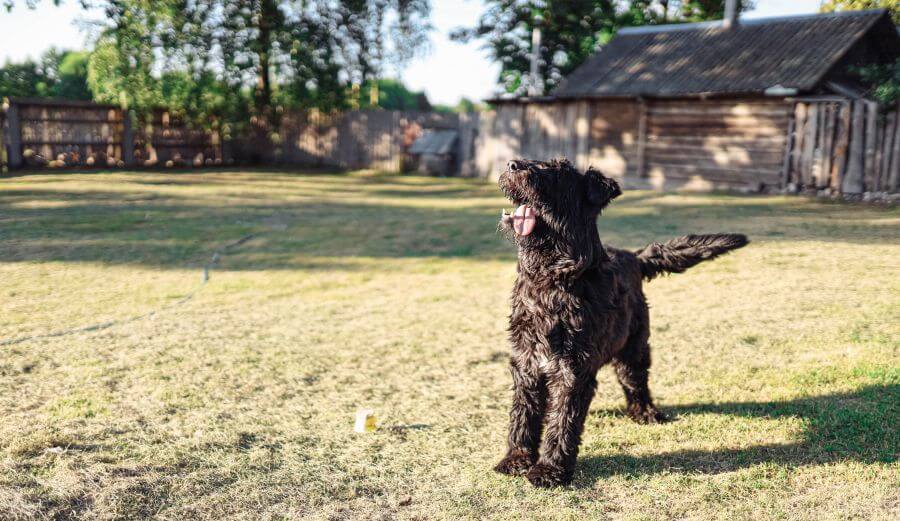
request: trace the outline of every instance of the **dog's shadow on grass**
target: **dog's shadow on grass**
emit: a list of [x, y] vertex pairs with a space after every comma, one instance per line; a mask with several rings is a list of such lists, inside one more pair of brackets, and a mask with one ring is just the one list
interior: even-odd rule
[[800, 418], [804, 424], [802, 440], [789, 444], [766, 444], [743, 448], [727, 448], [713, 451], [689, 450], [642, 456], [621, 455], [589, 456], [580, 459], [575, 486], [592, 487], [597, 480], [616, 475], [636, 476], [666, 473], [701, 474], [718, 474], [765, 463], [794, 466], [814, 465], [837, 461], [850, 460], [868, 463], [893, 463], [900, 453], [900, 384], [870, 386], [854, 392], [817, 396], [782, 402], [740, 402], [696, 404], [661, 408], [680, 422], [690, 421], [692, 415], [719, 414], [750, 418]]

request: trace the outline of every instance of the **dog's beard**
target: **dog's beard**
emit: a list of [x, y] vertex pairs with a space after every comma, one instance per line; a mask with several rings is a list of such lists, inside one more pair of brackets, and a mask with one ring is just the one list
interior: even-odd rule
[[505, 221], [501, 219], [498, 223], [497, 228], [497, 233], [499, 234], [511, 243], [515, 244], [516, 235], [512, 225], [508, 222], [504, 222]]

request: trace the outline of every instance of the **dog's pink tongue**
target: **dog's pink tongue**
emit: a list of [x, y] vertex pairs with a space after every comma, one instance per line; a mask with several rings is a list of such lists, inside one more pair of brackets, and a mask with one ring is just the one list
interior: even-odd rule
[[522, 236], [528, 236], [533, 230], [536, 223], [536, 216], [534, 210], [530, 207], [526, 205], [522, 205], [515, 209], [513, 220], [513, 225], [515, 233]]

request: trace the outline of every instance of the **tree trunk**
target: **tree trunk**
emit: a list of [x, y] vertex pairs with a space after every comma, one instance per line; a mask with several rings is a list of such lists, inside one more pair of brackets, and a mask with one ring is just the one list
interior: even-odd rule
[[255, 160], [262, 160], [261, 155], [269, 149], [271, 128], [273, 128], [273, 121], [270, 53], [272, 49], [272, 36], [273, 28], [279, 15], [277, 4], [274, 0], [259, 0], [256, 21], [258, 32], [256, 44], [257, 64], [257, 83], [254, 94], [255, 107], [256, 111], [254, 125], [256, 145]]

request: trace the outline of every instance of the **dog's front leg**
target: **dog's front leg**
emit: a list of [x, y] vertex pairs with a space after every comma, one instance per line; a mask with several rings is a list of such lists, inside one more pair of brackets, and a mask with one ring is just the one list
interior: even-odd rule
[[510, 419], [507, 454], [495, 468], [497, 472], [513, 475], [520, 475], [526, 473], [537, 459], [546, 400], [546, 386], [545, 381], [536, 368], [530, 366], [525, 362], [514, 357], [510, 365], [513, 381], [513, 402], [510, 414]]
[[548, 385], [549, 400], [545, 421], [545, 436], [540, 449], [540, 457], [536, 464], [525, 475], [534, 486], [547, 487], [568, 484], [573, 476], [582, 432], [587, 413], [596, 388], [595, 371], [585, 368], [579, 368], [560, 363], [560, 367], [552, 374], [548, 376]]

